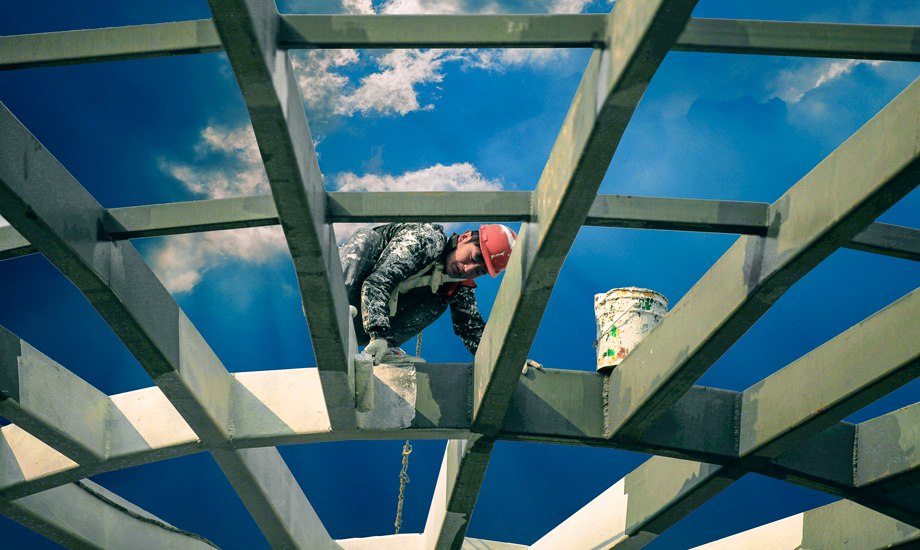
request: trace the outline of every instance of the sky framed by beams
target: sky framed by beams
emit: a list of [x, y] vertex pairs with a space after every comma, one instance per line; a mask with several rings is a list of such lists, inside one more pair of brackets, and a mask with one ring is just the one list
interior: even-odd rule
[[[327, 190], [533, 190], [590, 55], [588, 50], [335, 50], [292, 53]], [[599, 192], [610, 194], [773, 202], [920, 74], [916, 63], [670, 52], [659, 69], [629, 125]], [[268, 187], [240, 93], [224, 53], [0, 72], [0, 100], [106, 208], [268, 193]], [[279, 228], [261, 228], [133, 241], [230, 372], [308, 367], [315, 364], [286, 245]], [[564, 265], [530, 355], [550, 368], [594, 371], [593, 295], [616, 287], [639, 286], [659, 290], [675, 304], [735, 240], [737, 236], [623, 229], [583, 228]], [[915, 262], [841, 249], [794, 286], [698, 383], [740, 392], [919, 286], [920, 268]], [[467, 535], [529, 545], [644, 461], [645, 455], [605, 449], [498, 442]], [[76, 289], [42, 257], [31, 256], [0, 262], [0, 324], [109, 395], [152, 386], [148, 376]], [[402, 441], [326, 443], [279, 448], [333, 539], [392, 534]], [[205, 453], [95, 476], [96, 482], [176, 526], [202, 535], [223, 548], [268, 548], [264, 538], [213, 460]], [[688, 548], [828, 503], [837, 498], [750, 474], [646, 546], [651, 549]], [[82, 3], [38, 2], [2, 9], [0, 36], [210, 18], [207, 3], [166, 1], [144, 6], [94, 0]], [[740, 6], [730, 2], [701, 0], [693, 17], [920, 25], [920, 7], [911, 2], [758, 2]], [[575, 0], [512, 2], [336, 1], [279, 3], [281, 13], [606, 13], [613, 4]], [[443, 451], [443, 441], [418, 441], [411, 456], [402, 532], [422, 531]], [[465, 362], [471, 358], [444, 318], [425, 332], [422, 354], [429, 362]], [[920, 401], [920, 386], [914, 381], [848, 419], [862, 421]], [[2, 517], [0, 537], [14, 548], [56, 548], [55, 544]], [[920, 228], [920, 194], [915, 191], [878, 219], [883, 222]], [[477, 291], [482, 312], [490, 311], [499, 282], [485, 280]], [[344, 239], [356, 226], [337, 225], [336, 235]]]

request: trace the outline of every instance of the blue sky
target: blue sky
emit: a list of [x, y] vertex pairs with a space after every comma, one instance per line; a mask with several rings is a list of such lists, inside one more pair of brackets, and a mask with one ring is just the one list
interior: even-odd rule
[[[345, 51], [293, 54], [322, 170], [329, 190], [533, 190], [591, 52], [585, 51]], [[673, 52], [664, 60], [631, 121], [602, 184], [600, 193], [773, 202], [920, 74], [918, 64]], [[224, 53], [0, 72], [0, 100], [106, 208], [263, 193], [268, 191], [241, 96]], [[315, 366], [290, 260], [277, 227], [134, 241], [230, 372]], [[735, 240], [736, 236], [620, 229], [583, 228], [563, 268], [529, 356], [551, 368], [594, 371], [593, 295], [615, 287], [638, 286], [659, 290], [675, 304]], [[742, 391], [920, 285], [920, 266], [908, 261], [841, 249], [796, 284], [698, 383]], [[644, 461], [645, 455], [604, 449], [499, 442], [492, 458], [467, 536], [525, 544], [533, 542]], [[42, 257], [32, 256], [0, 262], [0, 324], [109, 395], [151, 386], [151, 380], [78, 291]], [[402, 441], [332, 443], [282, 447], [281, 452], [334, 539], [392, 534]], [[268, 544], [209, 454], [200, 454], [96, 476], [97, 482], [178, 527], [203, 535], [223, 548], [268, 548]], [[834, 497], [750, 474], [651, 543], [649, 549], [688, 548], [834, 501]], [[40, 0], [3, 7], [0, 35], [19, 34], [210, 18], [206, 1], [119, 2], [96, 0], [78, 3]], [[694, 17], [920, 25], [920, 6], [910, 1], [809, 2], [700, 0]], [[609, 12], [613, 4], [580, 0], [446, 1], [292, 0], [279, 5], [282, 12], [362, 13]], [[410, 459], [403, 532], [422, 531], [443, 451], [443, 441], [419, 441]], [[471, 359], [445, 317], [424, 333], [423, 356], [430, 362], [463, 362]], [[860, 422], [920, 400], [920, 386], [915, 381], [850, 418]], [[5, 518], [0, 518], [0, 538], [15, 548], [54, 548], [58, 546]], [[920, 194], [916, 190], [878, 220], [919, 228]], [[486, 280], [476, 290], [482, 312], [489, 311], [500, 283]], [[336, 226], [342, 238], [355, 227]]]

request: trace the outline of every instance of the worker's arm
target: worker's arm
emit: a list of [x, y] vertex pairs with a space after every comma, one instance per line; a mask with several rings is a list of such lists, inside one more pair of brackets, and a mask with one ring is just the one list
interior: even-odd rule
[[398, 284], [419, 271], [438, 257], [446, 244], [446, 238], [437, 225], [408, 223], [406, 224], [394, 224], [390, 229], [393, 233], [370, 274], [364, 281], [361, 291], [361, 302], [364, 327], [371, 339], [386, 338], [390, 327], [389, 312], [389, 299], [392, 291]]
[[455, 334], [460, 337], [467, 349], [475, 356], [485, 327], [485, 322], [479, 312], [473, 288], [468, 286], [460, 286], [449, 301], [452, 321]]

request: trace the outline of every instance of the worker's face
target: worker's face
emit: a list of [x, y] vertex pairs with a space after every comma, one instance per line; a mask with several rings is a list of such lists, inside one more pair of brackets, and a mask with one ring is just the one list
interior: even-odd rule
[[458, 237], [457, 246], [454, 250], [449, 253], [446, 259], [445, 268], [446, 273], [449, 277], [463, 279], [473, 279], [479, 277], [488, 273], [479, 244], [472, 241], [472, 232], [468, 231]]

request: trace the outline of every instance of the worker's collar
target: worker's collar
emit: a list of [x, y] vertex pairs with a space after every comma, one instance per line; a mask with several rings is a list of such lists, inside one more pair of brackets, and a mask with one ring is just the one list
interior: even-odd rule
[[440, 257], [443, 263], [446, 259], [448, 254], [456, 248], [459, 235], [454, 232], [450, 238], [449, 236], [447, 243], [444, 248]]

